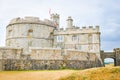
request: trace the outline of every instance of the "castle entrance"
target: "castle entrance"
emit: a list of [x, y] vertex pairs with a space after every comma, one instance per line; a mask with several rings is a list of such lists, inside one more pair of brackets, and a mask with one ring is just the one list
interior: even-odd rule
[[106, 59], [112, 59], [113, 61], [114, 66], [120, 66], [120, 48], [116, 48], [112, 51], [114, 52], [107, 52], [101, 51], [101, 53], [100, 53], [103, 64], [105, 67], [105, 63], [104, 63]]
[[115, 66], [115, 59], [111, 58], [105, 58], [104, 61], [105, 67]]

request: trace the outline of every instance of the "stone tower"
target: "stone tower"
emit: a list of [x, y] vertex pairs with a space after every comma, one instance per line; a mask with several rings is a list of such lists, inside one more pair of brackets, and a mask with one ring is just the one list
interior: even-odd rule
[[23, 48], [25, 52], [28, 52], [30, 46], [31, 47], [52, 47], [53, 40], [51, 36], [52, 33], [55, 27], [53, 22], [49, 20], [46, 20], [42, 21], [38, 19], [40, 18], [36, 17], [26, 17], [24, 18], [16, 18], [10, 21], [10, 22], [6, 28], [6, 46], [13, 47], [19, 47]]
[[51, 14], [51, 20], [55, 23], [53, 24], [57, 27], [55, 28], [59, 28], [59, 15], [57, 14]]
[[114, 49], [115, 55], [116, 58], [115, 59], [115, 66], [120, 66], [120, 48], [116, 48]]

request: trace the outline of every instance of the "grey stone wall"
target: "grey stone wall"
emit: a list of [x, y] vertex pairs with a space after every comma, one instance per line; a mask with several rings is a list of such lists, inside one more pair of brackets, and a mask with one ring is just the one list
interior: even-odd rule
[[116, 56], [115, 60], [115, 64], [116, 66], [120, 66], [120, 48], [115, 48], [114, 50], [115, 54], [115, 58]]
[[0, 48], [0, 70], [36, 70], [53, 69], [61, 69], [65, 68], [74, 69], [80, 69], [96, 67], [100, 67], [101, 65], [100, 58], [94, 53], [83, 52], [74, 50], [67, 50], [48, 48], [49, 49], [45, 48], [31, 48], [31, 52], [30, 50], [29, 54], [25, 54], [23, 53], [23, 49], [15, 48], [9, 48], [5, 47], [7, 48]]
[[3, 67], [2, 66], [3, 70], [52, 70], [63, 69], [67, 68], [68, 69], [82, 69], [94, 67], [97, 67], [101, 65], [99, 62], [100, 61], [88, 61], [74, 60], [66, 60], [68, 61], [62, 60], [24, 60], [18, 59], [20, 60], [16, 59], [4, 59], [3, 61], [2, 59]]
[[3, 67], [2, 63], [2, 59], [0, 59], [0, 71], [2, 71], [2, 67]]
[[0, 47], [0, 59], [20, 59], [23, 52], [23, 49], [19, 48], [7, 47]]
[[70, 60], [88, 60], [95, 61], [96, 55], [97, 57], [96, 53], [89, 52], [85, 52], [77, 50], [64, 49], [50, 48], [33, 48], [35, 47], [31, 48], [31, 50], [30, 54], [29, 54], [31, 59], [36, 59], [40, 60], [38, 59], [43, 60], [65, 60], [63, 59]]

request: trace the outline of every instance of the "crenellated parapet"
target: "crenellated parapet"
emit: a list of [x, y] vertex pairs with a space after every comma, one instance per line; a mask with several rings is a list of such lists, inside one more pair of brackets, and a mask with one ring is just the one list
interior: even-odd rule
[[51, 14], [51, 18], [59, 18], [59, 14], [56, 13], [54, 14], [55, 13]]
[[68, 32], [69, 33], [73, 34], [74, 33], [99, 33], [100, 35], [99, 26], [94, 26], [96, 27], [90, 26], [86, 27], [86, 26], [81, 27], [75, 26], [72, 27], [74, 28], [65, 28], [67, 29], [60, 28], [56, 30], [55, 29], [55, 33], [59, 33], [63, 34]]
[[47, 19], [41, 20], [37, 17], [26, 17], [22, 18], [18, 17], [19, 18], [15, 18], [11, 20], [7, 27], [11, 25], [18, 24], [35, 24], [48, 25], [54, 27], [55, 25], [53, 22], [53, 21]]
[[99, 30], [99, 26], [97, 24], [95, 27], [91, 26], [85, 27], [87, 26], [83, 26], [82, 29], [88, 29]]

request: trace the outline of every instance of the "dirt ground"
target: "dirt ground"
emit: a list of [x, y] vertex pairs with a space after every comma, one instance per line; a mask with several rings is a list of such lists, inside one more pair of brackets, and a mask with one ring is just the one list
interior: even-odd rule
[[61, 77], [63, 77], [67, 75], [77, 71], [78, 70], [51, 70], [53, 71], [49, 70], [51, 71], [44, 70], [46, 71], [42, 70], [44, 71], [1, 71], [0, 74], [0, 80], [56, 80]]

